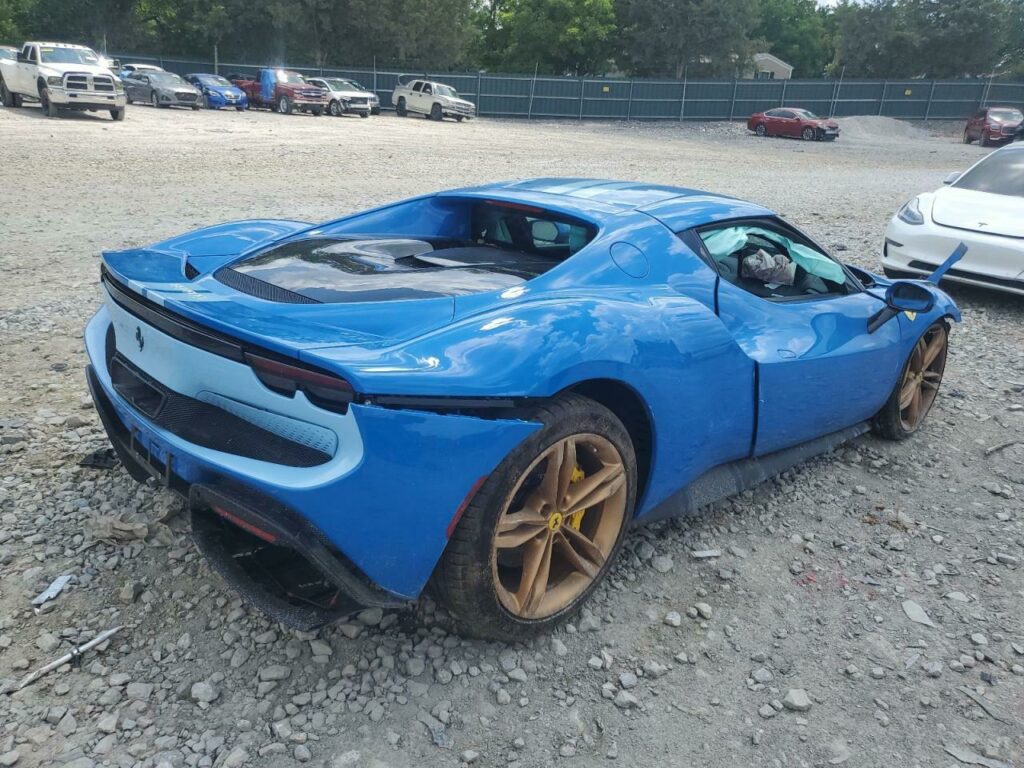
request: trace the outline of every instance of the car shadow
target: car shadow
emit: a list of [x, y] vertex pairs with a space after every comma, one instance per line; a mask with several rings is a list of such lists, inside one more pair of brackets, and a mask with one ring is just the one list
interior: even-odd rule
[[11, 107], [0, 107], [4, 113], [24, 119], [45, 120], [75, 120], [79, 121], [100, 120], [110, 120], [109, 112], [105, 109], [94, 112], [71, 110], [62, 111], [58, 118], [49, 118], [38, 104], [32, 104], [26, 104], [19, 108]]

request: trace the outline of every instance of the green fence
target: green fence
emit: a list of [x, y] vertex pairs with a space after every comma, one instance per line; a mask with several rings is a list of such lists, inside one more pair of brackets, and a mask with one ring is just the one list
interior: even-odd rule
[[[481, 116], [542, 119], [709, 120], [741, 119], [754, 112], [781, 106], [802, 107], [824, 116], [881, 115], [904, 119], [962, 119], [986, 104], [1024, 107], [1024, 84], [984, 80], [673, 80], [558, 77], [487, 73], [409, 73], [451, 84], [464, 97], [474, 102]], [[290, 67], [307, 75], [337, 76], [356, 80], [379, 95], [383, 109], [392, 109], [391, 93], [401, 73], [396, 70]], [[215, 71], [213, 63], [208, 61], [116, 54], [122, 63], [152, 63], [181, 74]], [[222, 74], [255, 74], [258, 65], [221, 63], [215, 69]]]

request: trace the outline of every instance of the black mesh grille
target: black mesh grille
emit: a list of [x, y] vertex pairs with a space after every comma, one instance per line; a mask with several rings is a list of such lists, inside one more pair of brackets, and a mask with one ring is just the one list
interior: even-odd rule
[[199, 276], [200, 274], [199, 270], [190, 263], [186, 261], [184, 271], [185, 276], [188, 280], [192, 280]]
[[228, 267], [224, 267], [215, 272], [214, 276], [217, 280], [230, 287], [243, 293], [263, 299], [280, 303], [319, 304], [319, 301], [257, 279]]
[[113, 381], [116, 391], [131, 402], [136, 402], [138, 389], [157, 390], [164, 398], [147, 417], [152, 423], [191, 443], [214, 450], [253, 459], [287, 466], [308, 467], [320, 465], [330, 460], [330, 454], [287, 439], [244, 420], [218, 407], [172, 391], [144, 374], [118, 354], [114, 360], [118, 375]]

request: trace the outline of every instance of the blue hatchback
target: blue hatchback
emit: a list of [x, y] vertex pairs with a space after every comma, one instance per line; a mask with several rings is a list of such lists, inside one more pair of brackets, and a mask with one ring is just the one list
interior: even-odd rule
[[961, 316], [952, 300], [931, 281], [893, 281], [838, 261], [810, 237], [762, 206], [695, 190], [639, 183], [547, 178], [438, 192], [317, 224], [261, 219], [213, 226], [143, 248], [103, 254], [104, 305], [87, 326], [88, 380], [98, 412], [126, 470], [139, 480], [154, 478], [187, 498], [195, 541], [218, 570], [248, 598], [284, 622], [307, 628], [368, 605], [393, 606], [414, 599], [430, 583], [465, 633], [512, 641], [571, 616], [607, 574], [631, 524], [688, 512], [741, 490], [872, 429], [886, 439], [906, 439], [917, 430], [936, 399], [945, 366], [949, 326]]
[[199, 73], [185, 75], [185, 80], [200, 90], [203, 95], [203, 103], [206, 108], [213, 109], [220, 109], [226, 107], [233, 107], [240, 111], [248, 109], [248, 99], [244, 92], [222, 76], [215, 74]]

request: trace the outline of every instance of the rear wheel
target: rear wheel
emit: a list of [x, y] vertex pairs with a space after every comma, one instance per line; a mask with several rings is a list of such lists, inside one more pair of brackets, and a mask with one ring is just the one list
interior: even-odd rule
[[404, 97], [400, 97], [397, 103], [396, 108], [396, 114], [400, 117], [405, 117], [407, 114], [407, 108], [406, 101]]
[[816, 134], [815, 130], [811, 127], [805, 127], [802, 131], [802, 136], [803, 140], [807, 141], [811, 141], [816, 138]]
[[916, 343], [906, 364], [900, 380], [889, 399], [874, 419], [873, 430], [881, 436], [891, 440], [904, 440], [917, 430], [935, 401], [943, 377], [948, 345], [948, 330], [945, 321], [940, 321], [930, 326]]
[[430, 119], [437, 121], [443, 120], [443, 115], [441, 105], [438, 103], [434, 103], [431, 108], [430, 115], [429, 114]]
[[966, 128], [963, 134], [963, 143], [966, 144], [971, 144], [972, 142], [972, 138], [971, 140], [969, 132]]
[[755, 127], [755, 131], [756, 135], [763, 138], [767, 136], [767, 132], [766, 127], [763, 123], [758, 123]]
[[152, 91], [150, 99], [151, 105], [155, 108], [159, 108], [160, 104], [158, 94], [154, 91]]
[[8, 89], [2, 77], [0, 77], [0, 99], [5, 107], [15, 108], [20, 107], [22, 103], [20, 95], [15, 94]]
[[544, 405], [522, 412], [518, 417], [544, 425], [510, 453], [475, 493], [458, 524], [435, 575], [435, 586], [464, 634], [509, 641], [525, 638], [548, 629], [572, 615], [610, 571], [632, 516], [636, 493], [636, 463], [632, 443], [622, 423], [602, 405], [577, 395], [562, 395]]

